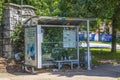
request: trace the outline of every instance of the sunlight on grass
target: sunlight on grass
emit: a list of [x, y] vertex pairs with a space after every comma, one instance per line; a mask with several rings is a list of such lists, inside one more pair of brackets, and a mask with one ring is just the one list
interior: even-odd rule
[[90, 49], [92, 56], [93, 64], [98, 64], [99, 60], [115, 60], [119, 61], [120, 59], [120, 50], [116, 50], [118, 51], [115, 53], [111, 52], [111, 49], [103, 48], [92, 48]]
[[90, 41], [90, 43], [94, 43], [103, 44], [111, 44], [111, 42], [102, 42], [94, 41]]
[[96, 51], [106, 51], [110, 52], [112, 50], [108, 48], [92, 48], [89, 50]]

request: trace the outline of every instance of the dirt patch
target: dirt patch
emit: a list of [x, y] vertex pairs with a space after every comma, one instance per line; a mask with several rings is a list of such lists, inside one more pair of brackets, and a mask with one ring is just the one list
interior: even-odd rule
[[18, 62], [14, 61], [14, 59], [8, 59], [0, 57], [0, 71], [1, 73], [10, 72], [8, 73], [16, 72], [20, 72], [21, 70], [21, 68], [22, 64]]
[[7, 67], [6, 65], [7, 72], [11, 73], [16, 72], [21, 72], [23, 70], [21, 69], [22, 63], [20, 62], [16, 62], [15, 60], [11, 59], [9, 60], [7, 60]]
[[7, 62], [5, 58], [0, 57], [0, 72], [4, 73], [2, 72], [7, 72], [6, 68], [7, 64]]
[[105, 60], [103, 59], [98, 61], [102, 64], [120, 64], [120, 60]]

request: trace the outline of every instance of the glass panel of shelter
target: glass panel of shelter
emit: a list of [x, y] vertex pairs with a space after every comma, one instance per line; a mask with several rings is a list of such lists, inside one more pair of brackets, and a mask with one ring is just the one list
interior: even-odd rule
[[63, 45], [63, 30], [76, 30], [76, 27], [72, 27], [72, 28], [68, 26], [69, 27], [63, 28], [65, 27], [56, 27], [58, 26], [54, 27], [49, 26], [47, 27], [42, 27], [44, 35], [42, 46], [42, 60], [44, 64], [51, 64], [52, 61], [57, 60], [66, 60], [73, 59], [77, 59], [77, 52], [76, 47], [74, 48], [70, 47], [72, 48], [67, 48], [66, 46], [66, 49]]

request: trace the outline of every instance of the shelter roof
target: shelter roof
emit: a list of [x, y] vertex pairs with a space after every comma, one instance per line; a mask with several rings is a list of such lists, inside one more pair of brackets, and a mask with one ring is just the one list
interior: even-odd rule
[[[37, 24], [42, 24], [42, 25], [79, 25], [81, 22], [84, 22], [88, 20], [90, 21], [94, 21], [95, 20], [95, 18], [85, 18], [85, 19], [81, 19], [81, 18], [69, 18], [69, 17], [49, 17], [49, 16], [34, 16], [28, 19], [24, 24], [27, 24], [30, 20], [32, 20], [32, 22], [37, 23]], [[37, 22], [35, 22], [36, 20]], [[32, 19], [33, 19], [33, 20]]]

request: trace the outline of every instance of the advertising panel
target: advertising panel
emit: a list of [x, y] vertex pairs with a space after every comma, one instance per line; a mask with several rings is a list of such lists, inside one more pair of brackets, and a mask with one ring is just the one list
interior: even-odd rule
[[76, 46], [76, 31], [74, 30], [63, 30], [63, 47], [66, 48], [75, 48]]
[[37, 51], [36, 46], [36, 27], [32, 27], [30, 28], [25, 28], [25, 64], [28, 65], [33, 66], [37, 66], [36, 62], [37, 58], [37, 53], [36, 49]]

